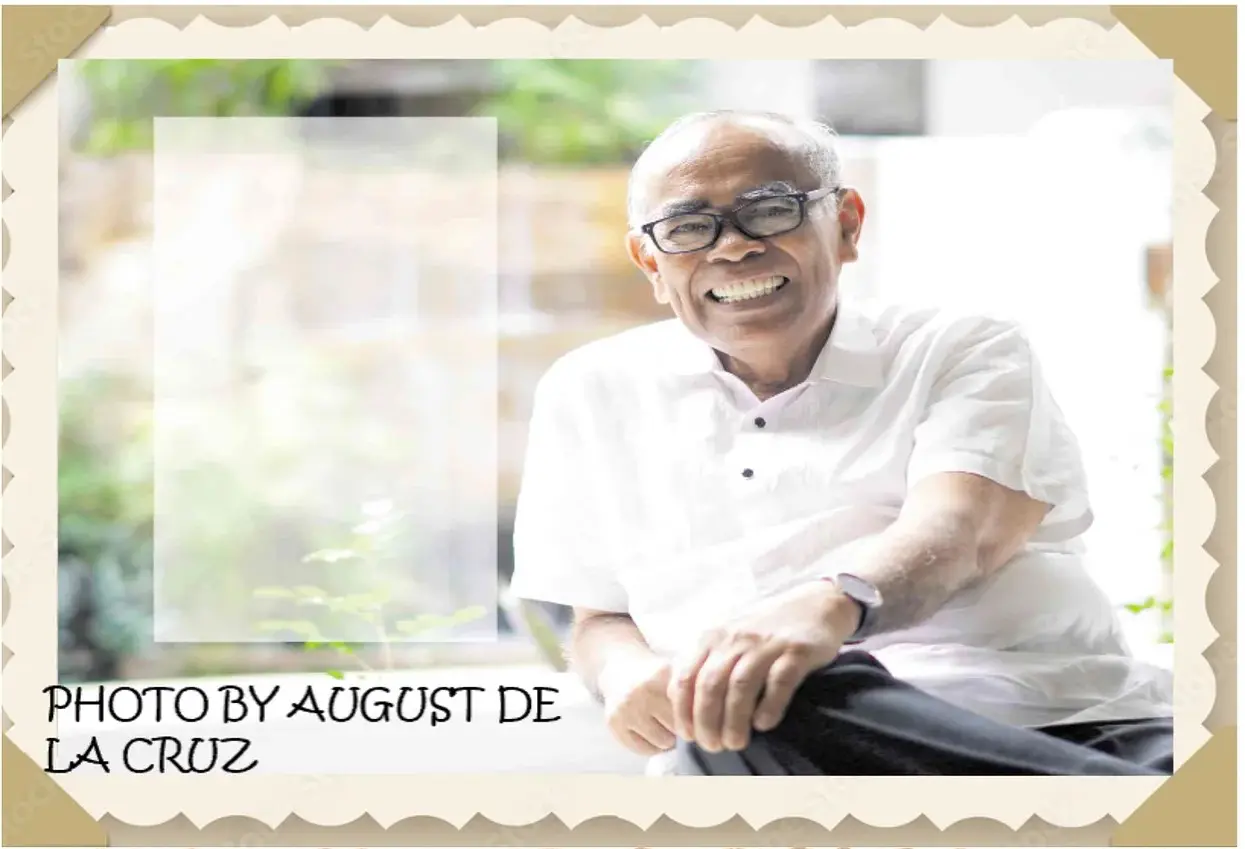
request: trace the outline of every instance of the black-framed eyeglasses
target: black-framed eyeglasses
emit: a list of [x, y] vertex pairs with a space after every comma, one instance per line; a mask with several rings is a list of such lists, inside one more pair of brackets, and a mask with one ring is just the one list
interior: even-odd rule
[[806, 217], [808, 205], [839, 191], [840, 187], [835, 186], [812, 191], [769, 195], [746, 202], [725, 213], [703, 212], [677, 213], [643, 225], [639, 230], [648, 235], [660, 252], [671, 254], [689, 253], [709, 248], [717, 242], [728, 222], [744, 235], [752, 239], [768, 238], [791, 232], [802, 225]]

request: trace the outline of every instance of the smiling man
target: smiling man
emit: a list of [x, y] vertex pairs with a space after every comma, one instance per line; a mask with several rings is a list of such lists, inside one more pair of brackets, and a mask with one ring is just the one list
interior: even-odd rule
[[589, 344], [559, 359], [538, 384], [515, 528], [515, 594], [572, 606], [576, 620], [569, 650], [574, 667], [603, 702], [613, 735], [665, 771], [693, 774], [1163, 774], [1172, 768], [1171, 675], [1130, 657], [1111, 606], [1085, 570], [1080, 537], [1093, 521], [1079, 451], [1021, 329], [998, 319], [890, 306], [865, 308], [840, 292], [840, 272], [855, 259], [866, 216], [862, 197], [843, 183], [833, 132], [775, 115], [722, 112], [690, 115], [668, 128], [636, 162], [630, 186], [628, 252], [676, 317]]

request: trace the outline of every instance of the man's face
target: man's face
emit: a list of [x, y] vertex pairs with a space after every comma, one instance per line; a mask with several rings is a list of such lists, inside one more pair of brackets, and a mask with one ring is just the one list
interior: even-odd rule
[[[863, 208], [854, 191], [809, 202], [804, 223], [790, 232], [762, 239], [750, 238], [727, 222], [715, 244], [701, 250], [676, 254], [663, 253], [643, 233], [632, 233], [627, 241], [630, 255], [651, 281], [657, 301], [667, 304], [693, 333], [719, 350], [732, 350], [773, 343], [779, 336], [788, 344], [799, 344], [825, 326], [835, 307], [838, 274], [842, 264], [854, 260]], [[722, 123], [693, 127], [667, 142], [642, 188], [647, 210], [645, 222], [665, 217], [671, 210], [727, 212], [758, 196], [820, 189], [817, 176], [790, 154], [785, 143], [795, 131], [778, 125], [753, 127]]]

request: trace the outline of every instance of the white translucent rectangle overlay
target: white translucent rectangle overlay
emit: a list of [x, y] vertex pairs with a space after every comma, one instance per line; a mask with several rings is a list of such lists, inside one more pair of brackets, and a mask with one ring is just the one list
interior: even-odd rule
[[154, 130], [154, 625], [156, 642], [266, 642], [359, 643], [480, 641], [496, 639], [498, 515], [497, 131], [492, 118], [157, 118]]

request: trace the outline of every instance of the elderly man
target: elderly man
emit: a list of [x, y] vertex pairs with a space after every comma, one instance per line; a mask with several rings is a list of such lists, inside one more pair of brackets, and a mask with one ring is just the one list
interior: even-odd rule
[[842, 184], [833, 132], [775, 115], [722, 112], [691, 115], [668, 128], [638, 159], [630, 182], [628, 252], [676, 317], [591, 343], [558, 359], [538, 384], [515, 526], [516, 595], [572, 606], [575, 619], [569, 652], [573, 665], [603, 702], [612, 734], [635, 752], [661, 756], [657, 768], [680, 774], [1160, 774], [1172, 770], [1170, 676], [1129, 656], [1114, 611], [1085, 570], [1079, 539], [1093, 520], [1078, 449], [1021, 329], [1005, 321], [891, 306], [867, 308], [840, 291], [840, 272], [856, 258], [866, 209], [860, 194]]

